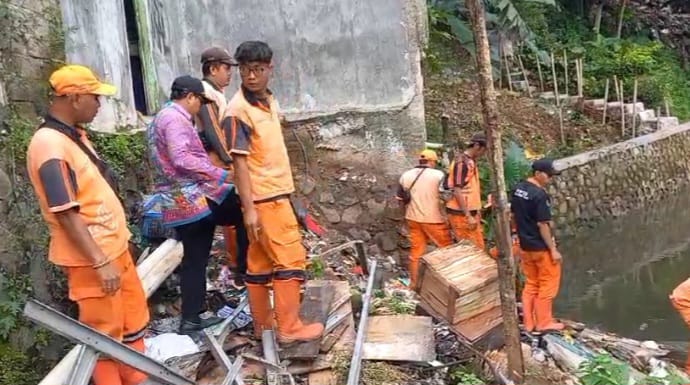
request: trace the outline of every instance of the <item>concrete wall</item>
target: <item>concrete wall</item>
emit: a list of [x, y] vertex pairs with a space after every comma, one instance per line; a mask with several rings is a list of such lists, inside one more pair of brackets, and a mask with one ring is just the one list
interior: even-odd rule
[[67, 61], [71, 64], [80, 64], [88, 66], [93, 69], [104, 79], [118, 86], [118, 93], [103, 103], [96, 118], [92, 124], [95, 131], [112, 132], [120, 127], [133, 126], [137, 125], [137, 117], [134, 107], [134, 98], [132, 90], [132, 79], [123, 0], [60, 0], [64, 24], [66, 29], [65, 49]]
[[573, 233], [604, 218], [618, 217], [634, 209], [644, 207], [654, 202], [666, 199], [690, 182], [690, 123], [636, 138], [599, 149], [558, 160], [555, 166], [564, 172], [549, 189], [554, 201], [555, 217], [559, 229], [566, 233]]
[[[216, 45], [226, 48], [232, 52], [241, 41], [258, 39], [267, 41], [275, 51], [275, 68], [272, 88], [289, 120], [301, 120], [347, 113], [372, 113], [407, 110], [415, 113], [415, 131], [424, 131], [423, 116], [417, 107], [407, 108], [421, 100], [422, 84], [420, 65], [421, 47], [426, 41], [426, 8], [424, 0], [383, 0], [371, 2], [351, 2], [339, 0], [277, 0], [258, 7], [252, 2], [236, 0], [180, 0], [173, 6], [164, 0], [134, 0], [139, 34], [139, 53], [143, 64], [147, 103], [150, 111], [156, 111], [166, 99], [172, 79], [186, 73], [201, 76], [200, 53], [209, 46]], [[121, 1], [109, 0], [94, 2], [86, 0], [60, 0], [67, 34], [67, 59], [91, 65], [120, 88], [120, 94], [105, 106], [94, 129], [107, 132], [136, 120], [132, 99], [132, 86], [126, 36], [124, 8]], [[394, 135], [401, 138], [401, 132], [395, 127], [383, 127]], [[236, 77], [227, 93], [230, 97], [239, 83]], [[415, 147], [424, 143], [416, 140]]]

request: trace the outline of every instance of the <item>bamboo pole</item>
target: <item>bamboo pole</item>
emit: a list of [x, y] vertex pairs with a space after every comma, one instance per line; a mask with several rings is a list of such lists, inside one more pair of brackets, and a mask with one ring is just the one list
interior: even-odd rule
[[606, 119], [608, 102], [609, 92], [610, 83], [610, 79], [606, 79], [605, 89], [604, 102], [603, 111], [603, 115], [602, 124], [606, 125]]
[[541, 63], [539, 57], [539, 53], [535, 54], [536, 57], [536, 61], [538, 72], [540, 83], [540, 92], [544, 93], [544, 83], [542, 71], [541, 67]]
[[670, 108], [669, 104], [668, 99], [665, 98], [664, 100], [665, 110], [666, 117], [670, 117]]
[[469, 11], [469, 16], [474, 34], [477, 54], [477, 70], [479, 77], [479, 85], [484, 124], [488, 140], [490, 169], [492, 184], [492, 189], [496, 200], [494, 208], [496, 237], [499, 251], [498, 263], [499, 286], [509, 377], [518, 384], [524, 383], [524, 364], [522, 354], [517, 314], [515, 279], [516, 275], [514, 259], [512, 255], [512, 242], [510, 232], [509, 212], [507, 206], [507, 194], [504, 174], [503, 153], [501, 142], [502, 131], [498, 121], [498, 109], [495, 90], [493, 86], [489, 43], [486, 28], [485, 10], [483, 0], [466, 0], [466, 5]]
[[567, 51], [565, 48], [563, 51], [563, 60], [564, 66], [565, 80], [564, 87], [565, 95], [569, 97], [569, 71], [568, 60]]
[[633, 100], [633, 105], [632, 126], [631, 128], [632, 132], [632, 138], [636, 137], [636, 123], [637, 105], [638, 85], [638, 79], [636, 76], [634, 79]]
[[578, 78], [578, 96], [582, 98], [584, 93], [583, 90], [584, 82], [583, 75], [584, 77], [583, 70], [584, 72], [583, 65], [583, 58], [579, 58], [577, 62], [579, 64], [578, 69], [579, 69]]
[[[141, 279], [147, 298], [151, 296], [155, 291], [180, 263], [182, 258], [183, 249], [181, 243], [172, 239], [168, 239], [143, 261], [142, 264], [137, 266], [137, 272]], [[61, 385], [66, 383], [79, 355], [79, 346], [75, 346], [44, 378], [38, 385]]]
[[498, 59], [499, 65], [499, 89], [503, 89], [503, 59], [502, 61], [503, 54], [502, 43], [499, 43], [499, 61]]
[[528, 96], [531, 98], [532, 96], [529, 81], [526, 70], [525, 70], [522, 59], [521, 60], [521, 55], [518, 55], [518, 60], [521, 71], [523, 74], [524, 79], [526, 84]]
[[619, 40], [622, 36], [622, 30], [624, 14], [627, 2], [627, 0], [621, 0], [621, 4], [619, 12], [618, 22], [617, 31], [617, 37]]
[[551, 63], [552, 75], [553, 79], [554, 93], [556, 105], [558, 107], [560, 106], [560, 102], [558, 90], [558, 81], [556, 75], [555, 65], [555, 61], [553, 52], [551, 52]]
[[507, 77], [509, 88], [509, 89], [512, 93], [513, 90], [512, 83], [512, 77], [509, 63], [507, 54], [503, 50], [503, 58], [505, 62]]
[[625, 128], [626, 124], [625, 120], [625, 108], [624, 87], [624, 82], [621, 78], [621, 81], [619, 82], [621, 101], [620, 107], [621, 109], [621, 128], [622, 136], [625, 137]]
[[657, 131], [659, 130], [661, 125], [660, 123], [661, 111], [661, 107], [658, 106], [656, 110], [656, 130]]

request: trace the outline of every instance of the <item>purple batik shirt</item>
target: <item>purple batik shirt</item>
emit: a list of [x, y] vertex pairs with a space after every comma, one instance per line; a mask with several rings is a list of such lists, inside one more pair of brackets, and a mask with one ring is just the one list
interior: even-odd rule
[[234, 185], [225, 182], [229, 172], [212, 164], [202, 144], [190, 113], [174, 102], [169, 102], [157, 115], [147, 129], [147, 137], [151, 163], [154, 167], [155, 189], [161, 198], [163, 221], [168, 226], [178, 226], [197, 221], [211, 214], [207, 198], [219, 204], [234, 190]]

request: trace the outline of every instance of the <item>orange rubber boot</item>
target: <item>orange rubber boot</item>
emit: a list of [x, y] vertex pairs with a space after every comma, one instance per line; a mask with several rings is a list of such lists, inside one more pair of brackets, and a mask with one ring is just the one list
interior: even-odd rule
[[[123, 385], [137, 385], [142, 383], [149, 377], [144, 373], [139, 371], [129, 366], [119, 363], [119, 370]], [[126, 345], [142, 353], [145, 353], [145, 345], [144, 340], [145, 339], [141, 338], [133, 342], [126, 343]]]
[[301, 283], [299, 280], [292, 279], [288, 280], [274, 280], [273, 282], [275, 301], [275, 313], [277, 325], [277, 338], [280, 343], [291, 343], [297, 341], [311, 341], [319, 339], [322, 335], [324, 330], [324, 325], [320, 323], [303, 324], [299, 317], [300, 305], [300, 291]]
[[103, 360], [98, 360], [93, 371], [92, 378], [94, 385], [122, 385], [119, 369], [119, 364], [115, 361], [108, 359], [101, 359]]
[[417, 290], [417, 286], [418, 282], [417, 283], [418, 276], [419, 260], [414, 260], [410, 259], [408, 263], [408, 269], [410, 280], [410, 288], [415, 291]]
[[522, 296], [523, 316], [523, 321], [524, 329], [528, 332], [534, 331], [535, 327], [534, 305], [535, 303], [536, 297], [534, 294], [523, 292]]
[[274, 325], [273, 314], [270, 301], [270, 291], [269, 286], [257, 284], [247, 283], [247, 289], [249, 304], [254, 325], [254, 334], [255, 338], [260, 339], [263, 331], [272, 329]]
[[558, 331], [564, 329], [564, 325], [555, 321], [552, 315], [552, 309], [553, 299], [543, 299], [537, 298], [535, 301], [535, 312], [537, 325], [536, 326], [537, 331]]

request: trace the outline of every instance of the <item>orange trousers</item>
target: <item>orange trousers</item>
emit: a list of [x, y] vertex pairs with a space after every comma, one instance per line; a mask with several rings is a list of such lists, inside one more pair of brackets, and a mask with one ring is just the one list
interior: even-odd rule
[[[688, 327], [690, 327], [690, 278], [676, 287], [673, 291], [670, 296], [670, 300], [672, 304], [676, 309], [679, 313]], [[685, 369], [688, 374], [690, 374], [690, 352], [689, 350]]]
[[523, 303], [525, 328], [529, 331], [535, 327], [539, 330], [545, 329], [554, 322], [552, 311], [552, 307], [553, 301], [557, 295], [559, 290], [561, 275], [561, 262], [554, 262], [548, 250], [540, 251], [529, 251], [521, 250], [520, 254], [521, 258], [521, 267], [526, 280], [522, 295]]
[[302, 238], [298, 222], [296, 218], [288, 197], [278, 200], [255, 204], [259, 220], [260, 227], [258, 240], [250, 242], [248, 253], [248, 265], [246, 282], [252, 284], [267, 285], [273, 278], [287, 280], [295, 278], [302, 280], [306, 277], [304, 273], [306, 265], [306, 251], [302, 243]]
[[238, 268], [237, 251], [237, 242], [236, 231], [234, 226], [224, 226], [223, 229], [225, 243], [228, 260], [228, 266], [231, 268]]
[[481, 216], [478, 214], [474, 216], [477, 222], [476, 228], [470, 229], [467, 219], [464, 215], [454, 214], [449, 214], [448, 217], [450, 224], [450, 226], [458, 240], [464, 239], [473, 242], [479, 249], [485, 249], [485, 243], [483, 233], [483, 227], [481, 221]]
[[411, 245], [410, 252], [408, 269], [410, 276], [410, 288], [416, 288], [417, 282], [419, 263], [421, 256], [425, 253], [427, 245], [429, 241], [433, 242], [438, 248], [448, 246], [453, 243], [449, 228], [447, 223], [422, 223], [410, 220], [407, 220], [409, 231], [409, 237]]
[[[121, 285], [119, 290], [111, 295], [107, 295], [103, 292], [98, 274], [92, 267], [67, 267], [63, 268], [67, 276], [69, 294], [69, 298], [78, 304], [79, 314], [79, 321], [143, 353], [145, 349], [143, 338], [146, 332], [149, 321], [149, 313], [146, 296], [131, 255], [128, 251], [111, 262], [121, 271]], [[93, 377], [94, 385], [135, 385], [145, 381], [147, 375], [121, 363], [108, 359], [99, 359], [94, 370]]]

